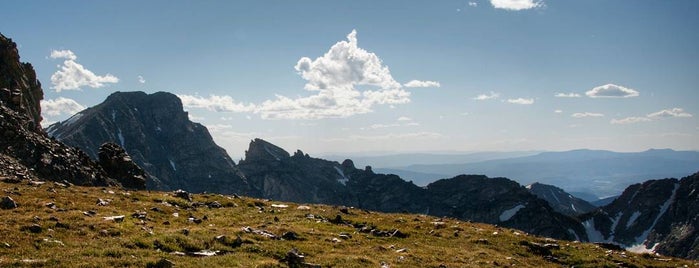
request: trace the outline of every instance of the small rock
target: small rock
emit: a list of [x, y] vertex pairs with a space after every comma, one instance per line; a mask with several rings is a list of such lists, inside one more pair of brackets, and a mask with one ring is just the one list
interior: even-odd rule
[[309, 206], [301, 205], [302, 206], [298, 206], [297, 209], [298, 210], [310, 210], [311, 208]]
[[403, 248], [399, 249], [394, 252], [399, 253], [407, 252], [408, 249], [406, 248]]
[[38, 233], [42, 232], [43, 228], [40, 225], [36, 224], [31, 224], [33, 225], [23, 227], [22, 230], [28, 231], [32, 233]]
[[191, 194], [183, 190], [179, 189], [174, 192], [174, 196], [180, 198], [184, 199], [191, 202], [192, 200]]
[[409, 236], [408, 235], [404, 233], [397, 229], [395, 229], [391, 234], [390, 236], [393, 237], [401, 238], [405, 238]]
[[349, 233], [343, 232], [344, 233], [340, 233], [339, 236], [341, 239], [348, 240], [352, 238], [352, 237]]
[[125, 215], [117, 215], [119, 216], [115, 216], [103, 217], [103, 219], [107, 221], [122, 222], [124, 221]]
[[298, 234], [292, 231], [290, 231], [282, 234], [281, 238], [285, 240], [293, 241], [294, 240], [298, 240], [299, 238]]
[[287, 208], [288, 206], [289, 205], [281, 204], [272, 204], [271, 207], [278, 208]]
[[2, 198], [2, 201], [0, 201], [0, 208], [5, 209], [13, 209], [18, 207], [17, 203], [10, 197], [8, 196], [6, 196]]
[[158, 212], [163, 212], [162, 209], [161, 209], [157, 207], [154, 207], [150, 209], [151, 211]]
[[220, 208], [222, 207], [221, 203], [217, 201], [214, 201], [209, 203], [206, 205], [210, 208]]
[[189, 229], [185, 229], [187, 228], [184, 229], [181, 231], [183, 235], [189, 235], [190, 233]]
[[96, 203], [97, 206], [105, 206], [109, 205], [109, 201], [101, 199], [102, 198], [99, 198]]
[[344, 206], [340, 208], [340, 212], [345, 214], [349, 214], [349, 209], [346, 207]]
[[51, 209], [55, 209], [53, 210], [57, 209], [57, 205], [56, 207], [55, 203], [51, 202], [47, 203], [46, 202], [45, 206]]
[[145, 212], [138, 211], [134, 213], [130, 216], [133, 218], [140, 219], [146, 219], [147, 213]]

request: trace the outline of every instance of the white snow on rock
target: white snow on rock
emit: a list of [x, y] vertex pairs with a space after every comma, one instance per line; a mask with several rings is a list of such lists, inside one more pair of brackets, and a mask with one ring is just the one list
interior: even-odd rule
[[585, 221], [582, 223], [587, 235], [590, 242], [608, 242], [608, 240], [604, 239], [604, 237], [602, 233], [596, 229], [594, 224], [594, 220], [595, 219], [591, 218], [589, 220]]
[[575, 238], [575, 241], [581, 241], [579, 237], [576, 232], [572, 229], [568, 228], [570, 229], [567, 229], [568, 232], [572, 234]]
[[82, 113], [78, 113], [72, 116], [63, 123], [66, 126], [68, 126], [74, 123], [82, 117], [83, 115]]
[[346, 183], [349, 179], [346, 177], [344, 173], [339, 167], [336, 166], [334, 167], [337, 172], [340, 176], [341, 178], [338, 179], [338, 182], [344, 185], [346, 185]]
[[120, 145], [123, 149], [124, 145], [124, 136], [123, 138], [122, 132], [120, 128], [118, 128], [118, 133], [117, 133], [119, 141], [120, 141]]
[[641, 214], [639, 211], [635, 211], [630, 217], [626, 224], [626, 227], [627, 229], [634, 224], [637, 219]]
[[635, 247], [640, 245], [642, 246], [646, 243], [646, 239], [657, 223], [660, 218], [665, 214], [670, 205], [674, 200], [676, 196], [676, 193], [679, 187], [679, 183], [675, 183], [673, 191], [670, 197], [661, 205], [660, 210], [658, 214], [653, 222], [649, 228], [643, 232], [640, 236], [636, 237], [636, 243], [631, 247]]
[[173, 170], [175, 171], [177, 170], [176, 167], [175, 163], [171, 160], [169, 160], [169, 162]]
[[509, 209], [504, 211], [500, 214], [499, 219], [502, 222], [509, 220], [521, 209], [526, 207], [525, 206], [521, 204]]

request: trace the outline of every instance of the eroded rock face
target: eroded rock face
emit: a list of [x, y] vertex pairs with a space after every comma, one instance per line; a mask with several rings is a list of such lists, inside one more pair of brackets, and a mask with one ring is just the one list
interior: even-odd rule
[[574, 219], [557, 213], [544, 201], [531, 194], [523, 187], [513, 181], [501, 178], [490, 179], [484, 176], [461, 176], [451, 179], [441, 180], [429, 185], [425, 189], [403, 180], [395, 175], [376, 174], [369, 168], [357, 169], [350, 159], [340, 163], [311, 157], [299, 151], [290, 156], [286, 151], [263, 140], [254, 139], [246, 153], [246, 159], [239, 163], [239, 167], [250, 183], [256, 196], [278, 200], [306, 203], [320, 203], [342, 205], [386, 212], [401, 212], [422, 213], [439, 216], [446, 216], [495, 224], [519, 229], [530, 233], [571, 240], [585, 237], [583, 227]]
[[118, 145], [114, 143], [106, 143], [99, 147], [99, 164], [110, 176], [118, 181], [123, 187], [131, 189], [146, 189], [146, 174], [139, 166], [134, 163], [129, 155]]
[[169, 190], [182, 189], [192, 192], [210, 192], [247, 194], [249, 188], [244, 177], [224, 150], [215, 144], [207, 129], [202, 125], [190, 121], [187, 113], [183, 109], [180, 99], [174, 94], [163, 92], [148, 94], [141, 92], [115, 92], [102, 103], [82, 111], [65, 121], [54, 124], [47, 128], [48, 134], [65, 143], [82, 149], [92, 158], [97, 159], [100, 145], [107, 142], [118, 144], [130, 155], [134, 162], [144, 169], [148, 175], [147, 182], [147, 189]]
[[40, 102], [43, 98], [43, 93], [40, 82], [37, 80], [35, 71], [30, 63], [22, 63], [17, 49], [17, 45], [10, 39], [0, 33], [0, 99], [6, 107], [19, 113], [27, 115], [27, 121], [21, 126], [34, 131], [41, 131], [40, 123], [42, 119], [41, 112]]
[[558, 212], [570, 216], [576, 216], [592, 211], [597, 207], [584, 200], [577, 198], [566, 192], [562, 189], [555, 186], [539, 183], [534, 183], [526, 186], [529, 191], [538, 197], [548, 202], [551, 207]]
[[672, 256], [694, 259], [699, 258], [699, 191], [699, 172], [680, 180], [674, 179], [650, 180], [640, 184], [635, 184], [628, 187], [621, 196], [611, 203], [581, 217], [589, 238], [594, 242], [611, 242], [627, 247], [633, 247], [637, 250], [652, 251]]

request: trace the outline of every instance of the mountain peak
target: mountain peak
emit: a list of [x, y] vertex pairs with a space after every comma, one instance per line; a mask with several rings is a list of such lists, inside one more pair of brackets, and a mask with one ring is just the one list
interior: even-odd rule
[[245, 162], [266, 161], [279, 161], [290, 157], [289, 153], [283, 149], [277, 146], [259, 138], [255, 138], [255, 139], [251, 141], [248, 149], [245, 154]]
[[43, 98], [43, 91], [40, 83], [37, 79], [35, 71], [30, 63], [24, 63], [20, 62], [20, 58], [16, 43], [0, 33], [0, 69], [2, 72], [0, 75], [0, 102], [2, 102], [9, 108], [19, 113], [27, 116], [29, 120], [25, 125], [35, 132], [41, 129], [40, 123], [42, 119], [41, 112], [40, 102]]

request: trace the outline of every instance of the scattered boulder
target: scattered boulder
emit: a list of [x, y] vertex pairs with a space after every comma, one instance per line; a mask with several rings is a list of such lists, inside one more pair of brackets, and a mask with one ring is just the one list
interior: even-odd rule
[[4, 196], [0, 202], [0, 208], [5, 209], [13, 209], [18, 207], [17, 203], [10, 197], [8, 196]]
[[102, 218], [106, 221], [113, 221], [119, 223], [119, 222], [123, 222], [125, 218], [125, 215], [117, 215], [119, 216], [114, 216], [104, 217]]
[[190, 202], [192, 201], [192, 197], [190, 193], [186, 191], [179, 189], [173, 192], [173, 193], [175, 197], [181, 198], [186, 200]]
[[21, 228], [21, 230], [26, 231], [28, 231], [32, 233], [40, 233], [44, 230], [43, 229], [40, 225], [36, 224], [33, 224], [29, 226], [25, 226]]
[[283, 240], [287, 240], [291, 241], [295, 240], [299, 240], [299, 238], [298, 234], [292, 231], [288, 231], [288, 232], [283, 233], [281, 237]]
[[108, 200], [104, 200], [100, 198], [99, 198], [96, 203], [97, 206], [105, 206], [109, 205], [109, 201]]
[[146, 189], [146, 173], [138, 165], [133, 162], [131, 158], [122, 147], [112, 142], [108, 142], [100, 145], [98, 156], [100, 165], [110, 176], [118, 181], [124, 187], [130, 189]]

